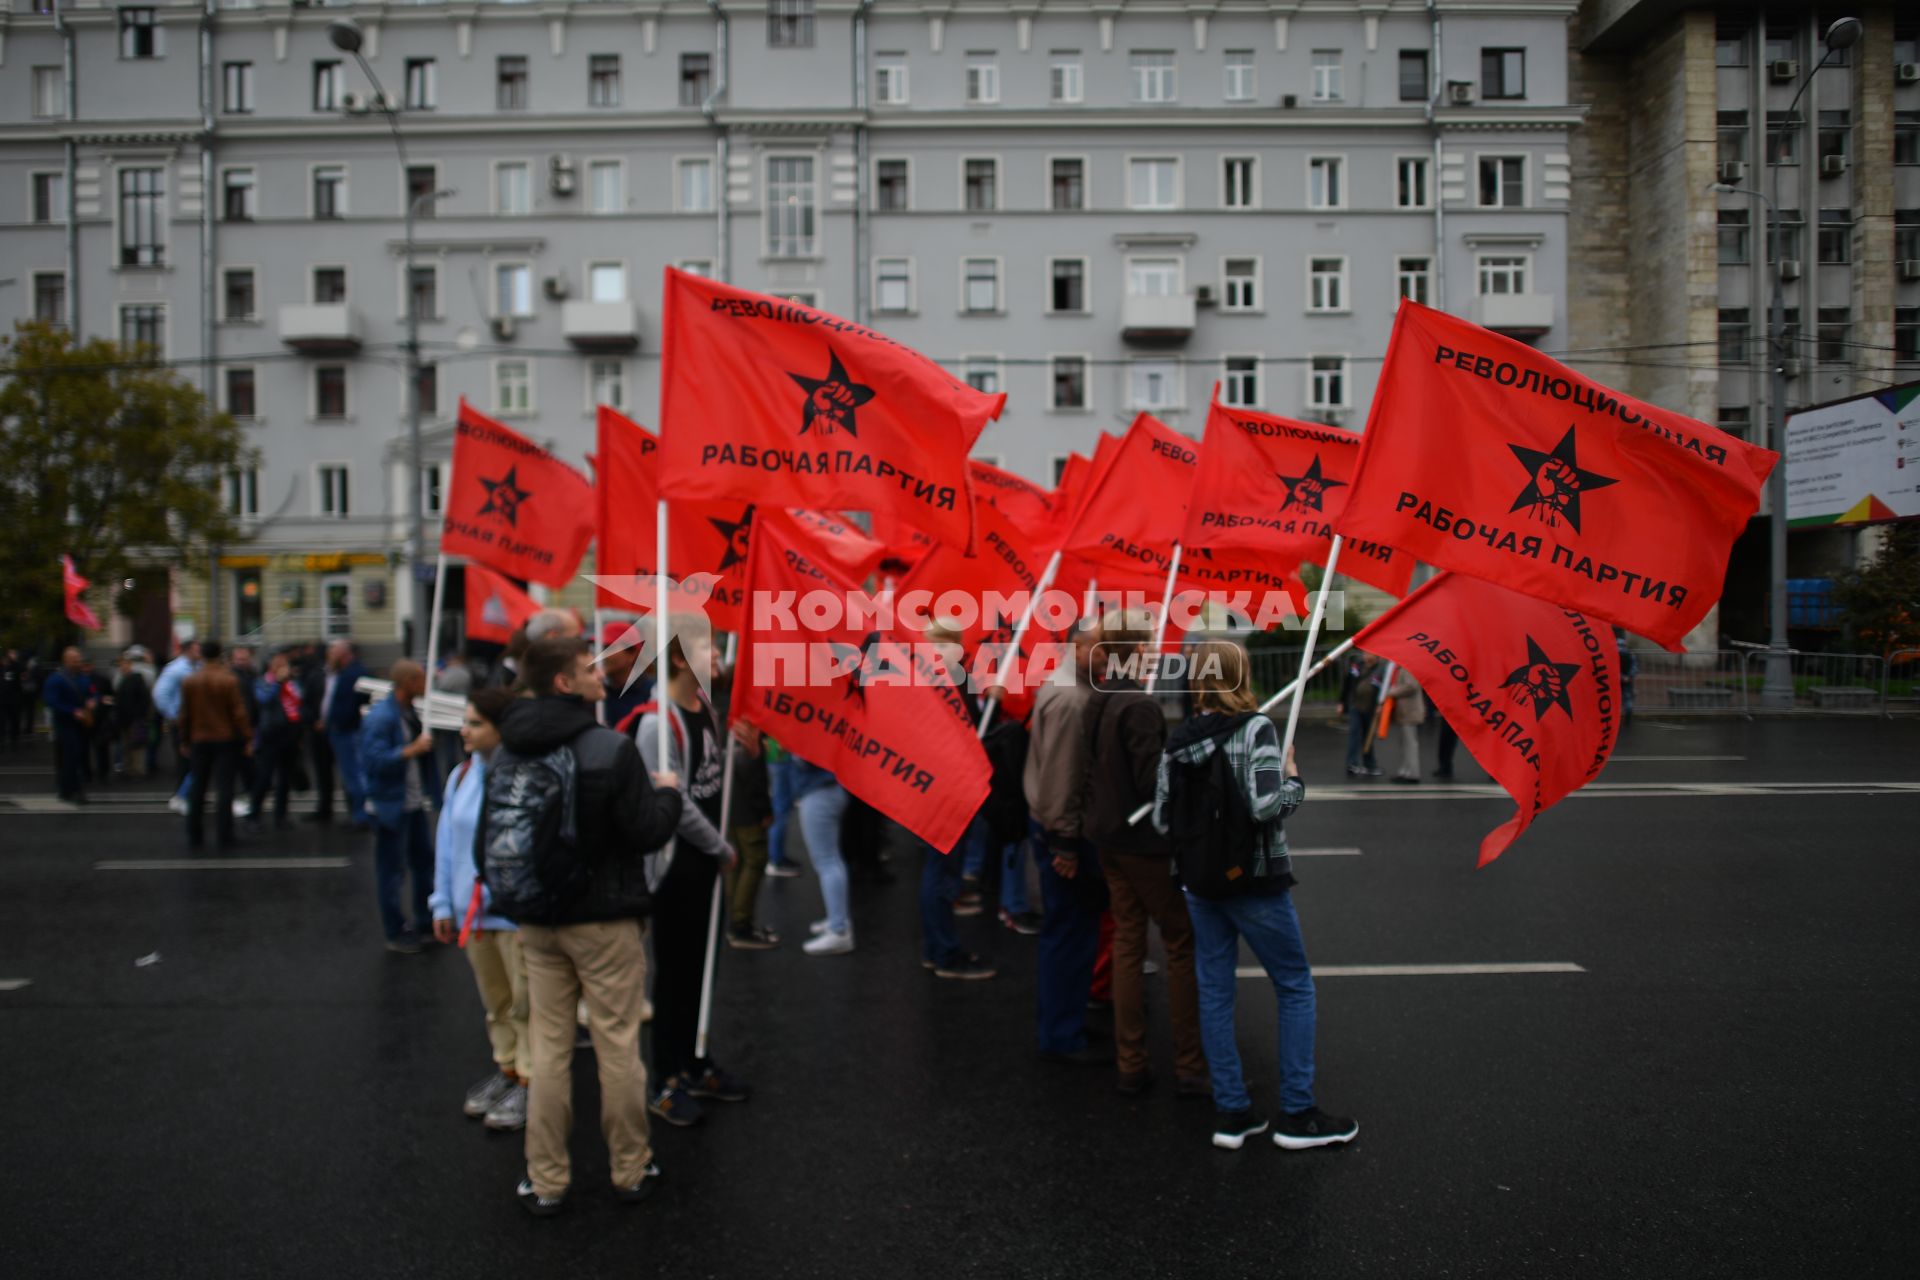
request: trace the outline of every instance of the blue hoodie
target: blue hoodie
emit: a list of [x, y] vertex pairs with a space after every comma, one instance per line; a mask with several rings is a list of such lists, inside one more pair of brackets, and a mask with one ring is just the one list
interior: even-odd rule
[[[432, 919], [450, 918], [458, 925], [464, 922], [475, 880], [474, 844], [483, 795], [486, 763], [478, 754], [467, 757], [471, 764], [456, 768], [448, 780], [440, 813], [436, 838], [434, 887], [428, 902]], [[487, 912], [491, 897], [483, 887], [483, 905], [474, 927], [484, 930], [516, 930], [515, 923]]]

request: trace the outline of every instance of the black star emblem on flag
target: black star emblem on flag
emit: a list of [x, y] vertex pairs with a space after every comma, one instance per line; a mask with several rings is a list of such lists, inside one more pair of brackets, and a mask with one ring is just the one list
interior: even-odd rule
[[1618, 479], [1582, 469], [1577, 464], [1575, 428], [1571, 426], [1550, 454], [1510, 443], [1510, 449], [1529, 474], [1531, 480], [1515, 499], [1510, 511], [1525, 511], [1555, 529], [1563, 519], [1576, 533], [1581, 532], [1581, 494], [1616, 484]]
[[708, 521], [721, 536], [726, 539], [728, 544], [716, 571], [722, 573], [746, 561], [749, 549], [748, 542], [755, 509], [750, 503], [744, 510], [739, 520], [730, 522], [714, 517], [707, 517]]
[[1303, 476], [1293, 477], [1277, 473], [1277, 477], [1288, 486], [1289, 493], [1280, 511], [1293, 509], [1324, 511], [1323, 501], [1327, 491], [1336, 487], [1345, 487], [1348, 482], [1328, 479], [1322, 475], [1321, 457], [1317, 453]]
[[835, 353], [829, 347], [830, 365], [825, 377], [817, 379], [791, 372], [787, 375], [807, 393], [800, 432], [804, 435], [818, 426], [822, 435], [829, 435], [839, 429], [857, 438], [856, 410], [875, 398], [876, 392], [871, 388], [854, 382]]
[[517, 516], [520, 505], [531, 496], [531, 492], [519, 488], [517, 484], [517, 465], [500, 480], [491, 480], [481, 477], [478, 481], [487, 492], [487, 499], [477, 514], [482, 515], [493, 513], [501, 515], [509, 525], [517, 527]]
[[1509, 696], [1517, 705], [1531, 702], [1536, 720], [1543, 717], [1547, 708], [1558, 705], [1571, 719], [1573, 712], [1567, 691], [1570, 681], [1581, 671], [1581, 663], [1555, 663], [1532, 637], [1527, 636], [1528, 658], [1526, 663], [1509, 674], [1500, 687], [1510, 690]]

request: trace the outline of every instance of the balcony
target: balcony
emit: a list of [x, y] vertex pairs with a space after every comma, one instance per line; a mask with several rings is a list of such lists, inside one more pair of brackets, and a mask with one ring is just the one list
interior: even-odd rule
[[358, 314], [345, 304], [291, 304], [280, 307], [279, 323], [281, 341], [296, 351], [312, 354], [350, 354], [358, 351], [361, 345], [361, 326]]
[[1553, 295], [1529, 294], [1488, 294], [1476, 298], [1472, 304], [1470, 319], [1483, 327], [1515, 337], [1536, 337], [1549, 331], [1553, 326], [1556, 300]]
[[1144, 296], [1128, 295], [1123, 298], [1121, 316], [1122, 336], [1125, 341], [1142, 345], [1174, 345], [1183, 343], [1191, 337], [1194, 328], [1196, 303], [1192, 294], [1179, 294], [1168, 296]]
[[562, 328], [565, 339], [578, 349], [600, 351], [632, 351], [640, 345], [638, 312], [631, 302], [568, 301], [562, 306]]

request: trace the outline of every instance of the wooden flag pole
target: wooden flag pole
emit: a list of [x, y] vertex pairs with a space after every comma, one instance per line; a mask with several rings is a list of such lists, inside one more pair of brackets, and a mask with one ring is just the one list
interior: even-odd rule
[[[1041, 597], [1048, 588], [1056, 575], [1061, 562], [1061, 552], [1056, 550], [1051, 556], [1040, 578], [1033, 589], [1018, 624], [1012, 634], [1010, 649], [1011, 660], [1017, 663], [1021, 650], [1021, 643], [1029, 627]], [[998, 705], [998, 700], [987, 698], [976, 735], [984, 740]]]

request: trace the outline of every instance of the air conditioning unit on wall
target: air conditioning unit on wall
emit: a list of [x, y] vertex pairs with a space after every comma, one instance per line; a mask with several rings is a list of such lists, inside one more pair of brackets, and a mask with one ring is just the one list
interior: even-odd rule
[[1774, 82], [1791, 82], [1799, 78], [1800, 70], [1800, 65], [1797, 60], [1789, 59], [1773, 60], [1769, 65], [1770, 77]]
[[1802, 263], [1798, 260], [1780, 260], [1779, 265], [1779, 277], [1784, 281], [1798, 280], [1802, 275]]
[[1846, 171], [1847, 165], [1847, 158], [1842, 155], [1826, 155], [1821, 157], [1820, 172], [1823, 177], [1835, 177], [1843, 175]]
[[1454, 105], [1471, 105], [1475, 100], [1475, 88], [1471, 81], [1450, 81], [1447, 86], [1449, 102]]
[[1719, 181], [1723, 183], [1736, 183], [1744, 180], [1746, 173], [1746, 164], [1742, 161], [1723, 161], [1718, 164], [1717, 171]]

